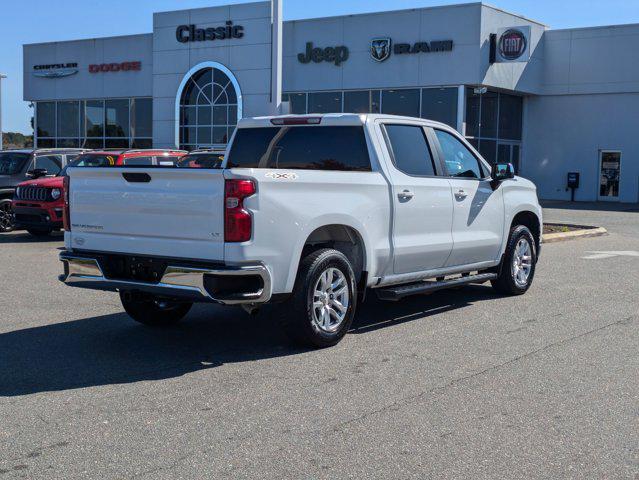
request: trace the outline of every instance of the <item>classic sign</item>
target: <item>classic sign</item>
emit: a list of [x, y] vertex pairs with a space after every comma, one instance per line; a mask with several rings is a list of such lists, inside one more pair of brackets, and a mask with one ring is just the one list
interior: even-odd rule
[[326, 62], [333, 63], [337, 66], [348, 60], [350, 54], [349, 49], [345, 46], [340, 46], [321, 48], [313, 47], [313, 42], [306, 42], [306, 52], [298, 54], [298, 61], [303, 64], [307, 64], [311, 62], [317, 63]]
[[229, 39], [241, 39], [244, 35], [244, 27], [240, 25], [233, 25], [233, 21], [227, 21], [225, 26], [206, 28], [198, 28], [194, 25], [181, 25], [176, 28], [176, 38], [178, 42], [183, 43], [205, 41], [209, 41]]

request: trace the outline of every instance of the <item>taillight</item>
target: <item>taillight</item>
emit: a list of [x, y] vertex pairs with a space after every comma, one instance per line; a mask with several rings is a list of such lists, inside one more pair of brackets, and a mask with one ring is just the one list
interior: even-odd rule
[[244, 242], [250, 240], [252, 235], [252, 216], [244, 207], [243, 203], [244, 199], [253, 195], [256, 191], [254, 181], [248, 180], [231, 179], [225, 181], [225, 242]]
[[63, 178], [64, 199], [63, 220], [63, 228], [67, 231], [71, 231], [70, 212], [69, 203], [70, 179], [68, 175]]

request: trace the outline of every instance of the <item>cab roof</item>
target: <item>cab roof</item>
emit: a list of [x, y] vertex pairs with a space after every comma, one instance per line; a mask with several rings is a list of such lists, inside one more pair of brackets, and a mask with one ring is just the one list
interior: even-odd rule
[[237, 126], [240, 128], [254, 128], [279, 126], [300, 125], [315, 126], [319, 125], [328, 126], [360, 126], [366, 124], [366, 121], [380, 119], [402, 121], [418, 121], [431, 126], [435, 126], [450, 129], [450, 126], [439, 122], [422, 118], [384, 114], [366, 114], [344, 113], [329, 113], [325, 114], [311, 114], [267, 116], [248, 118], [241, 119]]

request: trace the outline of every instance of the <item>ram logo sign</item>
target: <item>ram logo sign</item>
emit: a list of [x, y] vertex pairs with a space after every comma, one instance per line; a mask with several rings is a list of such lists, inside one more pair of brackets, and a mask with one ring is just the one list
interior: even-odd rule
[[372, 39], [371, 44], [371, 54], [372, 58], [378, 62], [382, 62], [389, 58], [391, 51], [391, 45], [392, 43], [391, 38], [385, 37], [387, 38], [378, 38]]

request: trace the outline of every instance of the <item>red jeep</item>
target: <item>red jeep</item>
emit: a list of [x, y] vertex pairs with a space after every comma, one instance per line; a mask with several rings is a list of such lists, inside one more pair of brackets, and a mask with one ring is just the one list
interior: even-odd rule
[[188, 152], [176, 150], [108, 150], [106, 151], [93, 151], [84, 153], [71, 162], [56, 177], [42, 177], [20, 183], [17, 187], [12, 203], [16, 229], [23, 228], [33, 235], [38, 236], [48, 236], [52, 231], [61, 229], [63, 225], [64, 191], [63, 181], [68, 166], [93, 167], [130, 166], [172, 166]]

